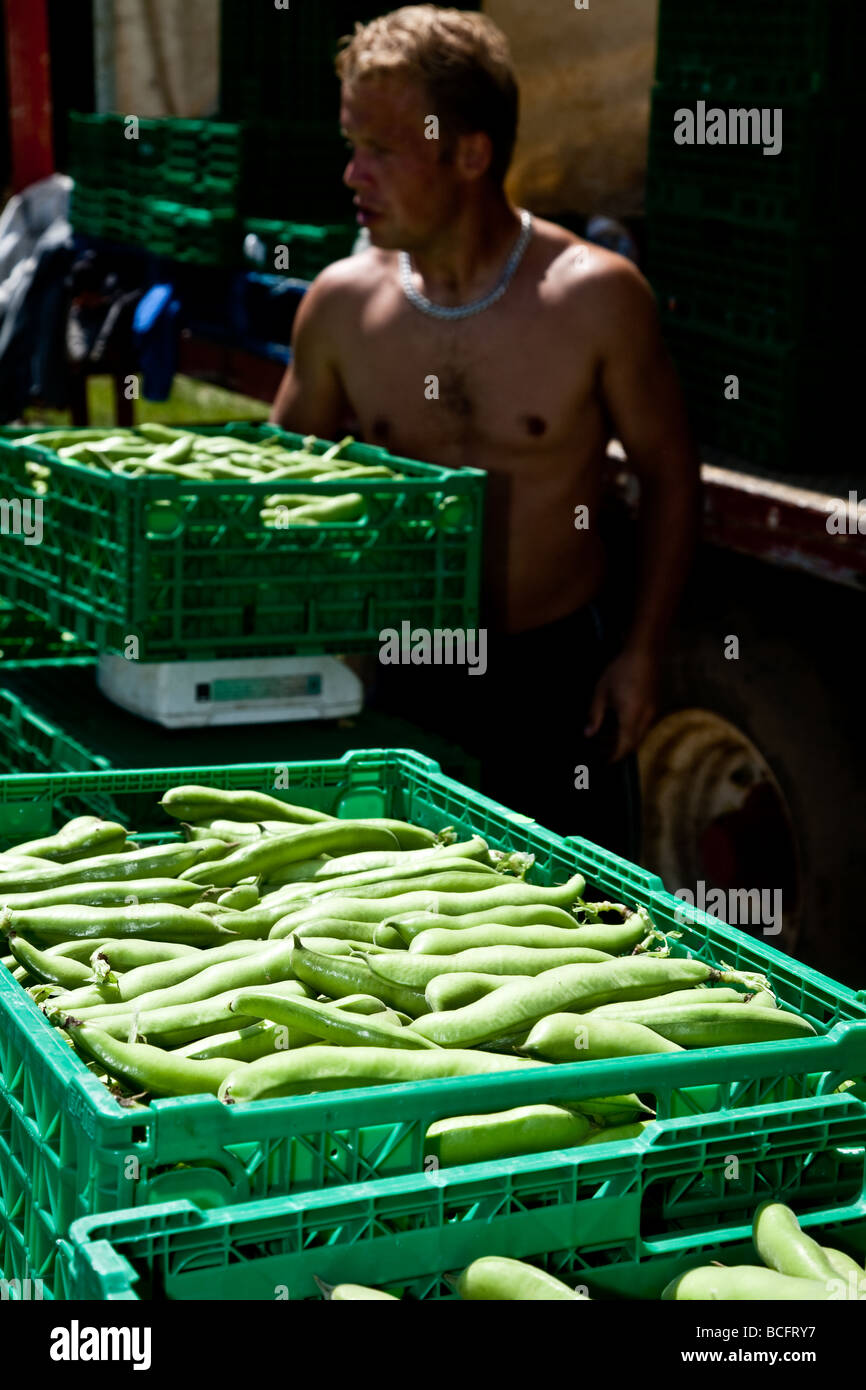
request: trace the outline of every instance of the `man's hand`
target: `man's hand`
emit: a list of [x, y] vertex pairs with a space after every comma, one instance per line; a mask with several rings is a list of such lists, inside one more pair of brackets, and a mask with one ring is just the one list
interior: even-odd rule
[[615, 762], [637, 749], [654, 720], [656, 712], [659, 677], [658, 661], [650, 652], [640, 649], [626, 649], [604, 670], [596, 686], [585, 731], [587, 738], [596, 735], [602, 726], [606, 712], [610, 710], [615, 714], [617, 722], [617, 740], [610, 762]]

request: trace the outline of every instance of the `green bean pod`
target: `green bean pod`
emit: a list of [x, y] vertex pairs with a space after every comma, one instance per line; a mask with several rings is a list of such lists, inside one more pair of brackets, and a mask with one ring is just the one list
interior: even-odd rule
[[792, 1277], [770, 1270], [748, 1265], [725, 1267], [702, 1267], [688, 1271], [670, 1282], [661, 1293], [661, 1300], [674, 1301], [827, 1301], [837, 1296], [828, 1285], [834, 1282]]
[[757, 1207], [753, 1221], [753, 1240], [756, 1252], [768, 1267], [780, 1274], [805, 1279], [826, 1280], [836, 1278], [836, 1272], [825, 1252], [818, 1243], [802, 1230], [793, 1211], [783, 1204], [766, 1200]]
[[60, 863], [66, 862], [95, 854], [107, 854], [122, 849], [127, 843], [127, 831], [122, 825], [92, 816], [82, 816], [69, 821], [54, 835], [31, 841], [17, 847], [16, 853], [34, 856]]
[[194, 906], [200, 902], [204, 890], [201, 885], [174, 878], [93, 881], [69, 884], [34, 892], [1, 895], [0, 905], [16, 910], [45, 907], [88, 906], [104, 907], [164, 902], [182, 906]]
[[601, 1129], [595, 1128], [591, 1133], [582, 1143], [581, 1147], [587, 1147], [605, 1143], [618, 1143], [640, 1137], [647, 1126], [652, 1121], [646, 1120], [618, 1125], [607, 1124]]
[[[85, 1026], [93, 1026], [119, 1039], [127, 1039], [132, 1031], [139, 1037], [165, 1048], [174, 1048], [217, 1033], [237, 1030], [258, 1021], [253, 1017], [240, 1015], [230, 1008], [238, 990], [233, 989], [200, 1001], [138, 1011], [134, 1009], [92, 1019], [81, 1020]], [[268, 987], [277, 993], [305, 993], [303, 986], [296, 980], [277, 981]], [[64, 1027], [66, 1015], [60, 1009], [52, 1015], [52, 1021]]]
[[617, 1014], [614, 1026], [624, 1024], [627, 1020], [645, 1024], [660, 1036], [688, 1048], [745, 1045], [751, 1043], [770, 1042], [815, 1035], [814, 1026], [799, 1015], [779, 1009], [762, 1009], [750, 1004], [676, 1003], [674, 996], [668, 1008], [657, 1007], [643, 1013], [638, 1007], [633, 1013]]
[[333, 1287], [327, 1296], [329, 1301], [400, 1301], [396, 1296], [370, 1287], [353, 1284], [341, 1284]]
[[189, 784], [172, 788], [164, 794], [159, 804], [173, 819], [193, 823], [210, 819], [224, 818], [244, 822], [258, 822], [266, 819], [307, 824], [333, 821], [333, 817], [321, 812], [284, 802], [265, 793], [250, 791], [236, 791]]
[[104, 956], [113, 970], [123, 971], [147, 964], [200, 954], [199, 948], [188, 944], [142, 939], [83, 938], [55, 944], [46, 948], [47, 954], [52, 955], [57, 954], [66, 955], [83, 962], [91, 962], [96, 953]]
[[388, 1024], [375, 1015], [354, 1014], [333, 1004], [298, 998], [279, 998], [265, 993], [247, 989], [239, 992], [231, 1007], [240, 1014], [261, 1018], [277, 1024], [303, 1029], [322, 1042], [348, 1046], [363, 1045], [414, 1049], [420, 1045], [436, 1047], [412, 1033], [410, 1029]]
[[465, 1269], [457, 1281], [457, 1291], [463, 1301], [589, 1301], [584, 1294], [574, 1291], [553, 1276], [522, 1261], [498, 1256], [485, 1256], [476, 1260]]
[[50, 868], [55, 867], [53, 861], [32, 856], [17, 855], [10, 852], [0, 855], [0, 875], [8, 872], [28, 870], [34, 870], [38, 868]]
[[332, 896], [366, 898], [391, 897], [411, 892], [430, 891], [475, 892], [510, 881], [487, 865], [475, 860], [448, 859], [444, 854], [435, 864], [417, 864], [406, 869], [402, 876], [393, 868], [373, 869], [342, 877], [295, 881], [284, 885], [277, 891], [288, 912], [294, 902], [301, 906], [327, 900]]
[[837, 1277], [848, 1281], [853, 1274], [857, 1282], [853, 1286], [862, 1298], [866, 1299], [866, 1269], [846, 1253], [842, 1251], [828, 1247], [822, 1246], [822, 1251]]
[[[658, 1008], [669, 1008], [672, 1002], [684, 1005], [693, 1003], [728, 1004], [740, 1004], [751, 1001], [750, 996], [734, 988], [723, 986], [715, 986], [711, 988], [704, 986], [678, 990], [673, 996], [668, 991], [639, 1001], [641, 1020], [646, 1012]], [[614, 1018], [623, 1017], [630, 1019], [634, 1016], [637, 1005], [632, 999], [598, 1006], [587, 1012], [594, 1017]]]
[[436, 866], [418, 866], [399, 877], [394, 870], [371, 870], [366, 873], [335, 880], [327, 880], [316, 884], [311, 893], [316, 900], [325, 901], [332, 896], [346, 896], [392, 900], [400, 896], [419, 893], [432, 894], [444, 893], [464, 896], [497, 891], [515, 882], [514, 878], [502, 874], [476, 860], [459, 860], [447, 861], [443, 858]]
[[437, 1121], [428, 1128], [425, 1141], [425, 1157], [435, 1157], [440, 1167], [490, 1161], [552, 1150], [567, 1149], [583, 1143], [595, 1130], [588, 1117], [555, 1105], [530, 1105], [492, 1114], [461, 1116]]
[[605, 1097], [576, 1101], [561, 1101], [563, 1107], [587, 1117], [599, 1128], [608, 1129], [630, 1126], [639, 1120], [641, 1116], [653, 1117], [655, 1113], [652, 1109], [644, 1104], [636, 1094], [627, 1094], [618, 1096]]
[[[106, 998], [106, 991], [98, 986], [78, 991], [64, 998], [64, 1006], [71, 1010], [83, 1010], [108, 1003], [112, 1009], [119, 1002], [129, 1002], [158, 991], [163, 991], [203, 975], [211, 966], [248, 958], [268, 949], [267, 941], [232, 940], [220, 946], [199, 950], [177, 957], [140, 965], [121, 975], [111, 987], [110, 998]], [[102, 952], [113, 967], [114, 951]]]
[[314, 940], [321, 937], [336, 939], [344, 939], [361, 945], [376, 946], [381, 950], [404, 949], [402, 941], [396, 933], [381, 932], [374, 942], [378, 930], [373, 923], [324, 917], [318, 920], [299, 927], [289, 935], [306, 940]]
[[[170, 962], [167, 966], [146, 967], [136, 974], [139, 978], [130, 986], [131, 976], [121, 977], [116, 988], [124, 994], [116, 1001], [102, 1001], [92, 1008], [75, 1002], [71, 1005], [78, 1017], [90, 1019], [103, 1015], [118, 1015], [125, 1010], [147, 1011], [197, 1002], [223, 994], [227, 991], [266, 985], [293, 978], [291, 942], [270, 943], [261, 948], [238, 952], [237, 945], [250, 948], [251, 942], [233, 943], [231, 951], [201, 952], [208, 958], [202, 962], [200, 969], [177, 978], [186, 962]], [[147, 975], [147, 985], [142, 989], [142, 977]], [[69, 1007], [69, 1001], [61, 1000], [61, 1007]]]
[[319, 950], [312, 950], [294, 938], [293, 943], [293, 968], [298, 979], [317, 991], [335, 998], [343, 997], [348, 994], [365, 993], [380, 998], [388, 1005], [415, 1018], [429, 1011], [423, 992], [390, 983], [374, 974], [368, 962], [355, 956], [341, 957], [326, 955]]
[[229, 937], [212, 919], [192, 909], [172, 904], [158, 903], [126, 907], [106, 908], [78, 906], [28, 909], [0, 912], [0, 930], [14, 930], [28, 937], [34, 936], [40, 944], [66, 941], [74, 937], [155, 937], [164, 940], [188, 943], [210, 944]]
[[220, 906], [240, 911], [248, 909], [258, 905], [260, 898], [259, 890], [256, 884], [239, 884], [220, 895], [217, 901]]
[[[579, 927], [575, 917], [566, 909], [548, 905], [513, 905], [458, 914], [445, 914], [417, 909], [393, 912], [386, 920], [386, 924], [394, 927], [408, 944], [415, 936], [429, 929], [462, 929], [478, 926], [500, 925], [516, 927], [549, 925], [571, 930]], [[587, 940], [587, 944], [592, 945], [596, 943]]]
[[442, 1012], [463, 1007], [473, 1003], [505, 985], [530, 980], [530, 976], [509, 976], [463, 972], [441, 974], [429, 982], [425, 990], [425, 998], [431, 1012]]
[[204, 840], [191, 843], [173, 843], [154, 846], [127, 852], [82, 859], [68, 865], [52, 864], [51, 868], [0, 874], [0, 901], [10, 892], [29, 892], [89, 881], [143, 879], [162, 876], [175, 877], [190, 866], [225, 855], [226, 845], [219, 840]]
[[717, 970], [698, 960], [631, 957], [590, 965], [566, 965], [544, 972], [527, 983], [509, 984], [476, 1002], [462, 1008], [417, 1019], [411, 1027], [446, 1047], [472, 1047], [526, 1030], [548, 1014], [566, 1011], [579, 1005], [583, 1010], [616, 998], [641, 998], [665, 988], [671, 990], [723, 978]]
[[240, 877], [259, 875], [266, 879], [276, 867], [326, 853], [338, 853], [347, 848], [367, 847], [384, 849], [396, 846], [395, 838], [389, 830], [367, 827], [358, 822], [346, 820], [331, 820], [325, 824], [312, 826], [291, 835], [267, 837], [240, 847], [226, 856], [217, 865], [197, 865], [184, 871], [184, 876], [194, 881], [211, 883], [217, 886], [235, 884]]
[[474, 836], [465, 842], [448, 845], [439, 845], [411, 851], [402, 850], [358, 853], [345, 855], [325, 861], [316, 874], [317, 878], [339, 877], [381, 868], [398, 868], [402, 869], [435, 866], [442, 859], [448, 861], [456, 859], [477, 860], [492, 870], [494, 866], [487, 859], [489, 848], [486, 841], [480, 836]]
[[287, 903], [285, 916], [275, 924], [270, 935], [286, 935], [294, 929], [289, 918], [305, 913], [309, 919], [325, 908], [329, 915], [393, 926], [407, 939], [399, 921], [400, 913], [416, 913], [437, 904], [457, 922], [462, 917], [461, 925], [467, 925], [470, 906], [480, 914], [478, 921], [489, 922], [491, 916], [499, 916], [516, 897], [523, 905], [538, 898], [540, 912], [554, 904], [540, 896], [546, 894], [559, 898], [561, 903], [573, 900], [584, 881], [578, 874], [568, 883], [557, 888], [541, 888], [511, 880], [490, 890], [449, 892], [439, 891], [408, 891], [393, 897], [329, 896], [313, 905], [300, 901], [293, 905]]
[[393, 1010], [379, 999], [367, 994], [355, 994], [345, 996], [333, 1001], [320, 996], [320, 1002], [332, 1002], [335, 1007], [346, 1008], [353, 1012], [367, 1015], [378, 1014], [388, 1021], [396, 1023], [411, 1022], [410, 1017]]
[[364, 818], [363, 823], [370, 826], [389, 830], [397, 839], [399, 848], [407, 851], [434, 846], [437, 842], [438, 838], [436, 833], [424, 828], [399, 819], [381, 818]]
[[276, 900], [278, 893], [283, 900], [287, 895], [280, 891], [291, 885], [301, 882], [316, 883], [319, 869], [330, 861], [328, 856], [322, 855], [303, 860], [282, 867], [272, 872], [272, 876], [262, 883], [262, 902], [271, 899]]
[[525, 1041], [518, 1049], [520, 1053], [552, 1062], [571, 1062], [684, 1050], [677, 1044], [669, 1041], [642, 1024], [621, 1019], [605, 1020], [591, 1014], [555, 1013], [544, 1018], [534, 1025]]
[[93, 974], [88, 966], [68, 957], [52, 956], [33, 945], [22, 936], [14, 932], [10, 932], [7, 938], [10, 950], [15, 962], [31, 976], [40, 982], [59, 986], [65, 989], [74, 989], [88, 981]]
[[[261, 826], [257, 824], [247, 824], [213, 820], [197, 824], [181, 823], [187, 842], [206, 839], [219, 839], [233, 848], [242, 842], [258, 840], [264, 836]], [[236, 825], [240, 828], [231, 830], [227, 827]], [[287, 830], [290, 824], [285, 823]]]
[[390, 982], [423, 991], [429, 983], [440, 975], [450, 973], [473, 973], [499, 975], [535, 976], [559, 966], [571, 964], [596, 964], [613, 959], [603, 953], [580, 948], [546, 950], [514, 946], [488, 946], [444, 956], [413, 954], [407, 951], [374, 957], [369, 963], [374, 973]]
[[[576, 923], [568, 928], [541, 925], [535, 926], [513, 927], [492, 923], [473, 927], [448, 929], [435, 928], [424, 931], [413, 937], [408, 948], [411, 954], [450, 955], [470, 949], [484, 947], [513, 946], [545, 950], [552, 950], [573, 947], [605, 952], [604, 958], [623, 953], [645, 936], [642, 924], [640, 936], [636, 932], [627, 933], [620, 927], [605, 928], [579, 927]], [[609, 930], [610, 936], [601, 935]], [[599, 944], [605, 939], [606, 945]]]
[[259, 1021], [243, 1028], [203, 1038], [172, 1050], [171, 1056], [187, 1057], [193, 1060], [209, 1060], [217, 1058], [224, 1058], [247, 1062], [271, 1055], [287, 1043], [291, 1046], [297, 1040], [287, 1038], [285, 1028], [279, 1028], [276, 1024]]
[[249, 1063], [250, 1073], [245, 1070], [229, 1076], [220, 1088], [219, 1098], [227, 1102], [247, 1101], [323, 1091], [435, 1079], [439, 1077], [478, 1075], [507, 1071], [514, 1072], [545, 1064], [473, 1051], [410, 1051], [405, 1049], [372, 1047], [342, 1047], [312, 1045], [295, 1051]]
[[229, 1076], [237, 1076], [243, 1064], [234, 1059], [213, 1059], [209, 1061], [193, 1061], [142, 1043], [125, 1043], [96, 1029], [67, 1020], [65, 1028], [78, 1050], [101, 1066], [108, 1073], [135, 1094], [147, 1093], [155, 1097], [203, 1094], [216, 1094], [221, 1083]]

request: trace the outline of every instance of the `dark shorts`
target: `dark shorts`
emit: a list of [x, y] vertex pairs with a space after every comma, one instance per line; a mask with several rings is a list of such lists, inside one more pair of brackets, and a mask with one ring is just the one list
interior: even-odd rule
[[587, 740], [583, 733], [596, 680], [619, 648], [616, 635], [606, 624], [597, 605], [592, 604], [565, 618], [515, 636], [487, 631], [487, 672], [470, 675], [467, 667], [443, 666], [379, 665], [370, 704], [408, 720], [459, 745], [480, 760], [480, 788], [485, 794], [562, 835], [580, 835], [631, 860], [637, 859], [640, 846], [640, 801], [636, 759], [633, 754], [612, 764], [608, 760], [616, 739], [615, 719], [609, 714], [597, 736]]

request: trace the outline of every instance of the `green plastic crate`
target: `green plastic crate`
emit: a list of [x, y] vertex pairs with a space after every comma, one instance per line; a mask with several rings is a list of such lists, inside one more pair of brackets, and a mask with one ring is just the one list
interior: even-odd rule
[[751, 1218], [759, 1202], [771, 1196], [792, 1206], [806, 1229], [860, 1257], [866, 1249], [866, 1111], [842, 1096], [793, 1103], [786, 1111], [758, 1108], [679, 1124], [655, 1122], [638, 1140], [359, 1184], [333, 1191], [205, 1210], [185, 1200], [78, 1220], [61, 1246], [56, 1292], [61, 1298], [116, 1300], [145, 1299], [320, 1299], [315, 1279], [372, 1285], [414, 1300], [454, 1299], [454, 1292], [445, 1279], [484, 1254], [526, 1259], [598, 1299], [657, 1299], [671, 1277], [708, 1262], [760, 1264], [751, 1243]]
[[792, 102], [782, 105], [782, 146], [777, 154], [766, 156], [760, 144], [675, 144], [675, 113], [681, 109], [696, 110], [696, 101], [724, 109], [776, 108], [779, 103], [757, 91], [732, 100], [721, 94], [656, 87], [652, 92], [648, 157], [646, 202], [649, 221], [657, 214], [720, 217], [767, 229], [768, 236], [776, 229], [823, 241], [841, 225], [852, 225], [853, 212], [850, 194], [850, 171], [856, 159], [856, 122], [821, 100]]
[[[248, 264], [254, 264], [266, 273], [284, 274], [303, 279], [311, 280], [329, 264], [350, 254], [357, 235], [358, 228], [350, 224], [320, 225], [281, 222], [276, 220], [248, 219], [243, 226], [244, 235], [255, 235], [265, 246], [265, 260], [262, 265], [245, 253]], [[287, 249], [289, 265], [277, 267], [277, 247]]]
[[850, 99], [856, 90], [859, 74], [857, 32], [855, 28], [856, 0], [770, 0], [760, 5], [747, 0], [659, 0], [656, 77], [667, 84], [693, 87], [703, 83], [715, 94], [723, 92], [735, 98], [739, 92], [762, 88], [778, 98], [798, 99], [806, 93], [825, 94], [837, 99]]
[[[72, 774], [109, 769], [112, 765], [108, 759], [82, 744], [52, 721], [44, 718], [9, 690], [0, 688], [0, 775], [22, 775], [67, 773]], [[124, 809], [109, 796], [97, 794], [80, 796], [73, 793], [58, 798], [55, 804], [54, 822], [57, 827], [78, 815], [96, 815], [114, 821], [122, 817]], [[63, 679], [66, 663], [42, 663], [46, 679]]]
[[[815, 339], [807, 350], [795, 345], [759, 342], [682, 323], [674, 313], [663, 313], [663, 334], [680, 376], [695, 438], [701, 443], [721, 449], [753, 464], [781, 468], [788, 471], [815, 470], [817, 460], [834, 458], [830, 432], [836, 427], [835, 400], [822, 339]], [[738, 377], [739, 399], [725, 399], [725, 385], [730, 374]]]
[[[393, 457], [379, 448], [355, 444], [344, 456], [359, 463], [389, 464], [405, 475], [401, 480], [352, 478], [350, 488], [365, 496], [367, 520], [309, 528], [266, 529], [258, 518], [263, 499], [274, 491], [274, 482], [200, 482], [152, 477], [124, 478], [65, 462], [45, 450], [16, 444], [14, 436], [0, 436], [0, 496], [34, 498], [24, 464], [31, 457], [52, 467], [52, 490], [44, 499], [44, 539], [38, 547], [10, 541], [0, 553], [0, 567], [8, 597], [99, 651], [123, 651], [130, 635], [138, 636], [140, 660], [377, 650], [380, 632], [409, 620], [415, 628], [468, 629], [478, 625], [484, 473], [474, 469], [449, 469]], [[270, 426], [229, 425], [228, 432], [251, 442], [275, 436], [296, 448], [302, 440]], [[171, 535], [147, 530], [152, 507], [162, 500], [173, 504], [178, 526]], [[304, 481], [303, 491], [330, 497], [347, 489], [346, 482]]]
[[826, 332], [834, 312], [838, 258], [830, 247], [779, 233], [768, 236], [765, 230], [709, 218], [656, 214], [650, 222], [646, 274], [659, 300], [662, 315], [672, 321], [714, 333], [722, 332], [747, 342], [789, 345], [804, 341], [807, 335]]
[[131, 228], [126, 238], [148, 246], [150, 250], [179, 262], [199, 265], [230, 266], [236, 263], [239, 226], [234, 210], [223, 208], [214, 212], [209, 207], [193, 206], [163, 198], [144, 199], [143, 207], [145, 231], [139, 235]]
[[0, 773], [39, 772], [54, 773], [61, 772], [74, 773], [107, 769], [110, 765], [107, 760], [91, 752], [26, 706], [10, 690], [0, 689]]
[[43, 659], [71, 659], [82, 654], [85, 650], [71, 633], [59, 633], [34, 614], [22, 610], [0, 598], [0, 678], [10, 662], [31, 661]]
[[[164, 768], [183, 759], [204, 766], [220, 760], [225, 754], [226, 726], [213, 726], [194, 729], [169, 729], [124, 710], [98, 690], [97, 664], [94, 658], [80, 658], [67, 662], [46, 660], [4, 663], [0, 673], [0, 685], [16, 699], [26, 725], [36, 715], [41, 727], [51, 727], [56, 738], [70, 740], [87, 754], [90, 763], [60, 762], [51, 767], [13, 741], [15, 725], [0, 728], [0, 771], [26, 773], [127, 767], [131, 747], [139, 767]], [[367, 707], [356, 716], [341, 720], [290, 721], [232, 726], [232, 755], [238, 763], [257, 763], [279, 748], [287, 759], [331, 759], [340, 757], [349, 749], [408, 747], [436, 760], [447, 775], [476, 788], [479, 781], [479, 761], [462, 749], [400, 717]], [[135, 814], [135, 807], [124, 809], [106, 796], [94, 794], [92, 801], [78, 799], [79, 812], [117, 820]], [[10, 743], [4, 749], [4, 732]]]
[[[329, 762], [288, 764], [288, 788], [281, 797], [346, 817], [397, 816], [437, 829], [449, 824], [464, 835], [475, 829], [494, 847], [534, 853], [536, 882], [562, 882], [578, 867], [602, 898], [644, 904], [662, 929], [682, 931], [673, 953], [698, 953], [711, 962], [766, 973], [781, 999], [814, 1021], [821, 1036], [787, 1042], [576, 1064], [475, 1078], [454, 1078], [226, 1107], [210, 1096], [159, 1100], [135, 1111], [120, 1105], [85, 1067], [13, 978], [0, 971], [0, 1270], [27, 1267], [54, 1288], [57, 1240], [77, 1218], [184, 1196], [208, 1207], [424, 1172], [424, 1136], [431, 1122], [448, 1115], [498, 1111], [522, 1104], [588, 1098], [634, 1090], [653, 1099], [660, 1120], [771, 1105], [786, 1114], [791, 1102], [832, 1092], [847, 1080], [866, 1075], [866, 998], [670, 896], [658, 877], [580, 838], [563, 839], [442, 775], [432, 760], [401, 750], [369, 750]], [[0, 849], [47, 832], [58, 797], [108, 795], [129, 807], [129, 826], [147, 832], [166, 824], [155, 803], [168, 786], [189, 782], [273, 791], [283, 781], [280, 765], [263, 765], [0, 778]]]

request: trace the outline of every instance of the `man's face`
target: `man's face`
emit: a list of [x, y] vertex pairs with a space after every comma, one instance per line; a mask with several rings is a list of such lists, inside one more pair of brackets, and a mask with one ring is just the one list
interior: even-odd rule
[[421, 249], [453, 216], [460, 184], [452, 164], [441, 162], [442, 141], [425, 137], [426, 117], [433, 114], [423, 88], [403, 77], [396, 75], [342, 84], [340, 124], [351, 147], [351, 157], [343, 180], [355, 193], [359, 224], [368, 227], [372, 243], [384, 249]]

